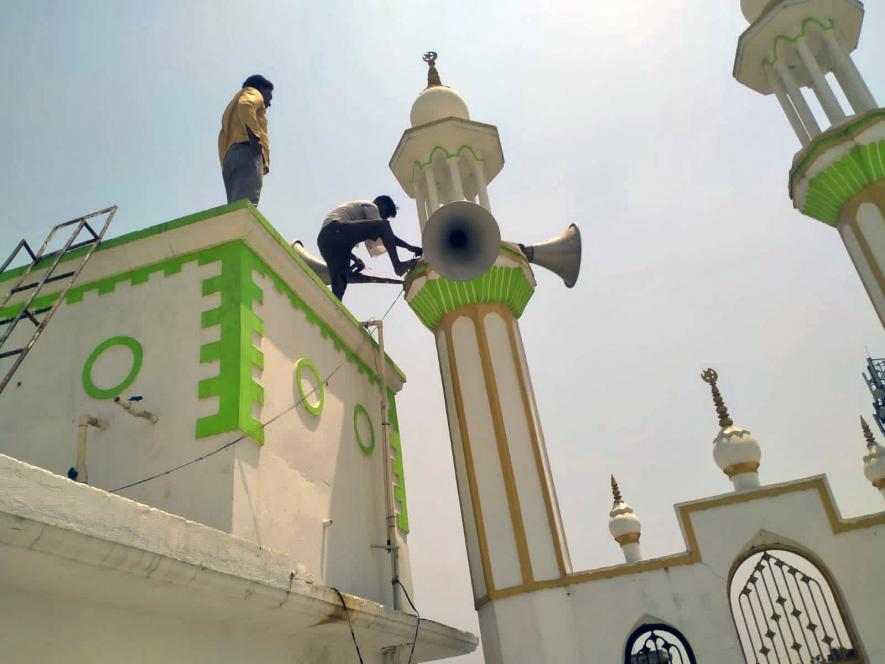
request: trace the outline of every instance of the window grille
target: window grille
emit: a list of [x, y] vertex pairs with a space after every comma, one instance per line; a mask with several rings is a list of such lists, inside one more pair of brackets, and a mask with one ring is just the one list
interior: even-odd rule
[[830, 662], [862, 662], [835, 591], [822, 571], [811, 561], [795, 552], [777, 549], [768, 549], [751, 554], [735, 570], [730, 586], [731, 607], [746, 661], [751, 664], [806, 664]]
[[636, 629], [629, 637], [626, 646], [624, 660], [624, 664], [698, 664], [689, 644], [679, 631], [672, 627], [660, 624], [646, 624]]

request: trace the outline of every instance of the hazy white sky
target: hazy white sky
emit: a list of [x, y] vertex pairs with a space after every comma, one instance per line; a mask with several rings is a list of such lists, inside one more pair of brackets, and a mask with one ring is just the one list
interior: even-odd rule
[[[650, 557], [684, 549], [671, 504], [728, 491], [731, 485], [713, 463], [710, 444], [718, 428], [701, 369], [713, 365], [735, 422], [752, 430], [763, 446], [762, 480], [772, 483], [827, 472], [844, 515], [881, 510], [881, 497], [862, 477], [863, 440], [856, 419], [871, 408], [861, 377], [866, 352], [885, 355], [881, 328], [834, 229], [793, 212], [785, 187], [792, 156], [799, 146], [775, 100], [757, 95], [730, 77], [737, 38], [746, 25], [736, 0], [413, 2], [155, 2], [18, 0], [4, 4], [0, 41], [7, 100], [0, 111], [7, 157], [0, 162], [0, 197], [5, 202], [0, 249], [4, 255], [22, 236], [38, 242], [52, 224], [110, 204], [119, 204], [113, 236], [225, 202], [215, 144], [222, 108], [248, 73], [263, 73], [277, 85], [269, 114], [272, 161], [259, 208], [286, 237], [302, 239], [312, 251], [323, 214], [339, 202], [389, 192], [402, 204], [396, 227], [411, 242], [419, 243], [416, 213], [386, 166], [425, 80], [424, 50], [437, 50], [442, 81], [463, 93], [474, 119], [498, 126], [508, 164], [490, 187], [492, 207], [505, 239], [527, 243], [551, 237], [576, 221], [584, 234], [584, 267], [578, 286], [567, 291], [555, 276], [538, 271], [538, 290], [521, 323], [575, 569], [586, 569], [623, 560], [606, 527], [611, 502], [607, 475], [614, 473], [643, 522], [643, 550]], [[389, 351], [410, 377], [398, 403], [404, 439], [416, 600], [422, 615], [479, 632], [472, 603], [439, 377], [431, 335], [402, 302], [387, 318]], [[875, 96], [885, 97], [885, 7], [871, 2], [856, 59]], [[353, 286], [346, 301], [359, 318], [382, 313], [397, 292], [390, 286]], [[378, 275], [390, 272], [384, 258], [372, 263]]]

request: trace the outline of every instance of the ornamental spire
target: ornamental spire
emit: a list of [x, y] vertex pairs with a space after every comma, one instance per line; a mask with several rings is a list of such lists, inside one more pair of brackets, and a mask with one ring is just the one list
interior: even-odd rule
[[871, 430], [868, 424], [864, 418], [860, 415], [860, 420], [861, 426], [866, 442], [868, 448], [872, 448], [876, 446], [877, 443]]
[[717, 386], [718, 373], [713, 369], [708, 367], [701, 375], [702, 380], [711, 385], [711, 390], [714, 403], [719, 419], [719, 425], [723, 428], [728, 427], [733, 425], [733, 421], [730, 417], [721, 395]]
[[427, 88], [429, 88], [442, 85], [440, 77], [435, 65], [438, 54], [432, 51], [428, 51], [423, 56], [423, 61], [427, 63], [429, 68], [428, 71], [428, 81]]
[[613, 505], [624, 502], [617, 482], [613, 475], [611, 475], [611, 487], [613, 498]]

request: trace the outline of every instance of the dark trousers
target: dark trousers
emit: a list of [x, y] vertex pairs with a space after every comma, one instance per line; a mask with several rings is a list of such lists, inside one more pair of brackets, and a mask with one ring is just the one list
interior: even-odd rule
[[328, 266], [333, 293], [342, 300], [347, 284], [347, 278], [352, 250], [358, 244], [367, 240], [388, 239], [394, 237], [388, 220], [366, 220], [343, 223], [334, 221], [322, 228], [317, 239], [318, 247], [322, 257]]
[[225, 155], [222, 166], [222, 172], [228, 203], [245, 198], [257, 206], [262, 186], [264, 166], [261, 145], [245, 142], [235, 144], [230, 147]]

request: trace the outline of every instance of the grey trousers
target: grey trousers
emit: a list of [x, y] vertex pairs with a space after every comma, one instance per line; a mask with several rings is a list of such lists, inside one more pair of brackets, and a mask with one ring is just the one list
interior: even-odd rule
[[264, 165], [262, 153], [260, 145], [254, 145], [250, 143], [236, 143], [230, 147], [225, 155], [222, 166], [222, 172], [228, 203], [245, 198], [257, 206], [262, 186]]

